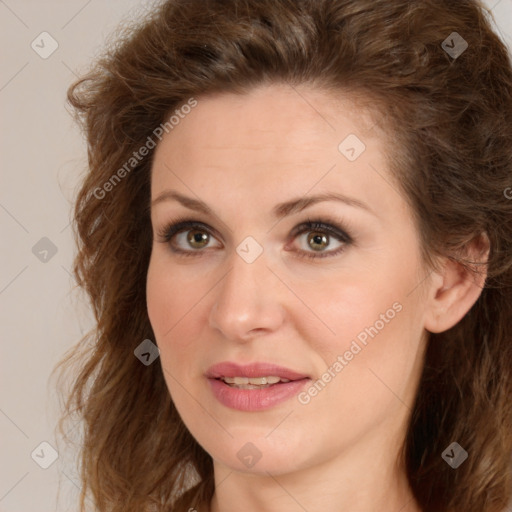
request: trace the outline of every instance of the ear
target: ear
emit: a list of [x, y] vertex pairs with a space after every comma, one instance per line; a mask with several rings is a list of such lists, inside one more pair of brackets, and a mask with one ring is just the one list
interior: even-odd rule
[[470, 261], [469, 269], [465, 268], [462, 264], [445, 257], [440, 264], [440, 269], [433, 272], [426, 299], [425, 320], [424, 326], [427, 331], [435, 333], [446, 331], [458, 323], [472, 307], [479, 297], [484, 286], [487, 275], [487, 264], [490, 247], [489, 239], [485, 232], [467, 244], [466, 259]]

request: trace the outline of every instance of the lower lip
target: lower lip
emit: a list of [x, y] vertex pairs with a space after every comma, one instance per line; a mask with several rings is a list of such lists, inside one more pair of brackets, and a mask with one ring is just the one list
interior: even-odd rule
[[285, 401], [298, 394], [300, 391], [310, 379], [306, 378], [286, 383], [278, 383], [262, 389], [239, 389], [228, 385], [221, 380], [209, 378], [209, 380], [213, 393], [219, 402], [230, 408], [242, 411], [259, 411], [269, 409]]

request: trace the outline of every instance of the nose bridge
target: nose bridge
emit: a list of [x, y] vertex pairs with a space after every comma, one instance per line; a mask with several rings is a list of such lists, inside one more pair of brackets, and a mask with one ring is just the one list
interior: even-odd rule
[[229, 269], [216, 288], [215, 299], [210, 314], [210, 326], [222, 331], [223, 337], [239, 340], [244, 340], [262, 331], [271, 331], [279, 327], [283, 319], [283, 311], [278, 288], [278, 281], [267, 266], [267, 260], [263, 251], [254, 259], [253, 247], [242, 242], [231, 255], [229, 262]]

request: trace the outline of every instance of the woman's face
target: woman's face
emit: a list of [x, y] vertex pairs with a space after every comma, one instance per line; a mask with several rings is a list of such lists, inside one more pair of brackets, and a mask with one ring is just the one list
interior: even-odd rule
[[[147, 306], [169, 392], [187, 428], [220, 467], [241, 471], [282, 474], [333, 461], [350, 453], [357, 454], [361, 465], [394, 458], [402, 440], [422, 366], [425, 306], [421, 299], [426, 273], [420, 259], [419, 238], [409, 209], [389, 174], [384, 154], [394, 146], [347, 97], [336, 98], [318, 90], [274, 85], [259, 88], [244, 96], [228, 94], [202, 98], [159, 143], [154, 158], [151, 187], [154, 240], [147, 281]], [[174, 235], [168, 225], [188, 220]]]

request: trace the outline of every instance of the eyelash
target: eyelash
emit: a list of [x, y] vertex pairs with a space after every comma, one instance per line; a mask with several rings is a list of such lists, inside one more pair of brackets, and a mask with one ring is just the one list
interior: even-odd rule
[[[300, 250], [295, 251], [300, 258], [314, 259], [323, 258], [336, 256], [345, 250], [347, 246], [351, 245], [354, 241], [347, 231], [337, 226], [335, 222], [325, 219], [308, 219], [293, 229], [290, 235], [292, 240], [305, 233], [314, 232], [328, 235], [343, 243], [343, 245], [337, 249], [329, 252], [318, 252], [318, 253]], [[173, 247], [171, 243], [173, 237], [180, 233], [196, 229], [205, 232], [210, 236], [216, 237], [211, 229], [203, 223], [186, 218], [179, 218], [163, 227], [158, 233], [158, 235], [162, 242], [170, 245], [172, 251], [180, 256], [191, 257], [199, 256], [204, 251], [200, 249], [187, 251]]]

